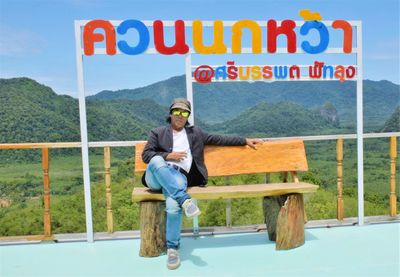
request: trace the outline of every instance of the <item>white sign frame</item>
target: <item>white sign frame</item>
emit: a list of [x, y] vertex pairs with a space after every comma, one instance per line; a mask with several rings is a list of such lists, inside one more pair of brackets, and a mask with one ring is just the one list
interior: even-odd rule
[[[84, 81], [84, 73], [83, 62], [84, 52], [82, 48], [82, 29], [90, 20], [75, 20], [75, 35], [76, 57], [77, 79], [80, 120], [81, 142], [83, 173], [86, 222], [86, 226], [87, 242], [94, 242], [93, 233], [92, 211], [90, 183], [89, 156], [85, 92]], [[357, 84], [356, 88], [357, 110], [357, 160], [358, 192], [358, 226], [364, 225], [364, 174], [363, 151], [363, 82], [362, 78], [363, 74], [362, 65], [362, 21], [348, 21], [356, 30], [356, 47], [353, 47], [352, 54], [356, 54], [356, 63], [357, 73], [356, 80]], [[185, 56], [186, 76], [187, 98], [192, 104], [192, 112], [189, 121], [193, 122], [194, 109], [193, 94], [193, 86], [191, 54], [196, 52], [192, 48]], [[345, 54], [341, 48], [329, 48], [322, 54]], [[95, 48], [94, 55], [106, 55], [105, 48]], [[175, 21], [163, 21], [164, 27], [174, 27]], [[148, 48], [144, 54], [159, 54], [155, 48]], [[118, 26], [123, 20], [109, 20], [113, 26]], [[222, 21], [225, 27], [231, 26], [237, 21]], [[203, 26], [213, 26], [213, 21], [202, 21]], [[243, 48], [241, 53], [252, 53], [252, 48]], [[278, 48], [276, 53], [288, 53], [286, 48]], [[153, 21], [142, 21], [148, 27], [153, 27]], [[267, 21], [255, 21], [261, 26], [267, 26]], [[327, 26], [332, 26], [333, 21], [321, 21]], [[192, 27], [192, 21], [184, 21], [186, 27]], [[295, 21], [296, 26], [301, 26], [305, 21]], [[301, 49], [297, 49], [296, 53], [291, 53], [291, 55], [298, 53], [304, 53]], [[231, 53], [231, 49], [228, 47], [227, 54]], [[279, 26], [281, 21], [276, 21]], [[117, 55], [122, 53], [117, 50]], [[264, 48], [263, 53], [267, 53]]]

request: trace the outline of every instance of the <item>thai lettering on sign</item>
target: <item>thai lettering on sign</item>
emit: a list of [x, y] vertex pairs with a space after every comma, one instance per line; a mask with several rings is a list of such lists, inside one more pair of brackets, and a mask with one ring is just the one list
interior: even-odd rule
[[[267, 53], [276, 53], [277, 49], [277, 37], [281, 35], [286, 37], [286, 47], [288, 53], [296, 53], [298, 41], [302, 50], [306, 53], [311, 54], [316, 54], [324, 52], [329, 46], [330, 31], [339, 32], [343, 33], [342, 45], [343, 53], [352, 53], [352, 26], [347, 20], [336, 20], [332, 22], [332, 29], [329, 30], [323, 22], [314, 20], [306, 21], [299, 27], [299, 33], [295, 32], [296, 24], [294, 20], [283, 20], [279, 26], [276, 20], [272, 19], [267, 21], [266, 30], [266, 37], [262, 37], [262, 27], [256, 21], [250, 20], [240, 20], [235, 22], [231, 27], [231, 43], [232, 53], [239, 54], [242, 52], [242, 36], [244, 28], [251, 31], [252, 42], [251, 46], [253, 54], [261, 54], [263, 49], [262, 41], [267, 41], [266, 50]], [[107, 55], [115, 55], [118, 49], [123, 53], [129, 55], [138, 55], [144, 53], [150, 45], [150, 30], [141, 20], [130, 19], [122, 22], [115, 28], [110, 21], [104, 20], [93, 20], [84, 25], [83, 34], [84, 54], [89, 56], [94, 54], [95, 43], [105, 41]], [[189, 52], [189, 46], [186, 39], [185, 28], [185, 23], [182, 19], [174, 21], [175, 41], [172, 46], [165, 45], [164, 28], [164, 23], [160, 20], [155, 20], [152, 27], [153, 35], [154, 47], [158, 53], [166, 55], [177, 54], [185, 54]], [[199, 54], [226, 54], [228, 46], [224, 43], [224, 23], [220, 20], [213, 21], [213, 41], [211, 45], [204, 45], [203, 40], [203, 26], [202, 21], [198, 20], [191, 21], [192, 29], [192, 39], [194, 51]], [[124, 36], [130, 28], [137, 31], [138, 35], [138, 40], [133, 42], [125, 40]], [[307, 36], [313, 30], [319, 34], [319, 42], [313, 44], [308, 41]], [[102, 29], [105, 34], [96, 32], [97, 29]]]
[[[301, 79], [301, 68], [297, 65], [277, 65], [273, 66], [267, 65], [261, 65], [245, 66], [235, 65], [235, 61], [229, 61], [224, 65], [214, 68], [208, 65], [201, 65], [196, 68], [193, 73], [193, 76], [196, 81], [200, 83], [208, 83], [213, 81], [232, 80], [253, 80], [251, 81], [264, 80], [284, 79], [291, 80], [297, 80]], [[321, 79], [336, 80], [343, 82], [349, 79], [353, 79], [356, 75], [356, 68], [353, 66], [335, 65], [337, 66], [327, 65], [323, 62], [315, 61], [313, 65], [308, 65], [306, 77], [311, 80]]]

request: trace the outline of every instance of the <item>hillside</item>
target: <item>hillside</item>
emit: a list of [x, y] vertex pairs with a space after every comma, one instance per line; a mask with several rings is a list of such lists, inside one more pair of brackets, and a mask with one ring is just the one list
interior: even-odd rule
[[100, 92], [93, 96], [88, 96], [87, 98], [89, 101], [94, 99], [99, 100], [108, 100], [115, 99], [113, 100], [128, 99], [134, 100], [143, 99], [155, 99], [158, 104], [165, 106], [169, 106], [173, 99], [177, 97], [181, 97], [186, 96], [186, 91], [185, 76], [177, 76], [166, 80], [160, 81], [145, 87], [133, 89], [127, 89], [115, 91], [105, 90]]
[[[328, 81], [328, 88], [320, 82], [310, 82], [309, 91], [319, 88], [320, 93], [302, 92], [306, 89], [305, 82], [298, 82], [298, 92], [292, 93], [292, 83], [287, 84], [286, 89], [279, 92], [288, 99], [278, 102], [277, 91], [282, 89], [282, 83], [258, 83], [213, 84], [195, 87], [202, 88], [204, 93], [196, 93], [195, 111], [201, 116], [196, 117], [196, 124], [208, 130], [232, 134], [272, 136], [298, 135], [328, 133], [343, 127], [343, 121], [346, 122], [346, 113], [355, 113], [354, 106], [351, 111], [344, 109], [340, 110], [340, 106], [346, 106], [345, 102], [351, 102], [351, 93], [344, 91], [348, 98], [335, 98], [329, 90], [333, 87], [351, 89], [352, 84], [340, 84]], [[12, 79], [0, 79], [0, 143], [25, 142], [53, 142], [80, 141], [78, 100], [68, 96], [57, 95], [52, 89], [27, 78], [16, 78]], [[165, 116], [168, 112], [167, 106], [173, 98], [178, 96], [184, 85], [180, 85], [183, 77], [175, 77], [145, 88], [118, 92], [103, 92], [96, 96], [88, 98], [87, 106], [89, 141], [131, 140], [146, 139], [149, 130], [154, 127], [165, 124]], [[395, 89], [399, 87], [386, 81], [378, 82], [366, 81], [365, 108], [378, 104], [387, 107], [377, 109], [369, 118], [380, 122], [378, 130], [395, 130], [398, 123], [398, 108], [388, 121], [383, 128], [383, 120], [379, 121], [397, 101]], [[381, 96], [383, 88], [378, 88], [378, 83], [384, 87], [392, 85], [392, 90], [386, 88], [387, 98]], [[320, 94], [331, 97], [332, 102], [328, 102]], [[298, 100], [291, 104], [287, 102], [294, 97]], [[270, 102], [259, 100], [266, 97], [270, 98]], [[206, 124], [201, 121], [203, 117], [209, 120]], [[271, 88], [268, 93], [262, 90], [267, 87]], [[376, 96], [374, 102], [369, 98]], [[154, 96], [161, 91], [160, 97]], [[214, 125], [209, 123], [221, 122]], [[172, 88], [175, 84], [177, 89]]]
[[300, 105], [286, 102], [272, 103], [262, 102], [242, 113], [234, 119], [223, 123], [214, 125], [212, 130], [229, 134], [233, 134], [250, 137], [272, 137], [285, 136], [308, 135], [318, 134], [322, 132], [326, 133], [337, 129], [335, 127], [336, 122], [331, 122], [326, 119], [318, 112], [309, 110]]
[[[220, 93], [227, 97], [214, 104], [214, 98], [209, 99], [209, 107], [196, 103], [196, 109], [209, 118], [219, 120], [225, 116], [224, 111], [234, 110], [229, 120], [214, 125], [204, 124], [200, 121], [195, 123], [209, 131], [253, 137], [264, 137], [325, 134], [343, 131], [341, 114], [336, 104], [323, 99], [322, 104], [307, 108], [301, 104], [275, 100], [270, 102], [248, 99], [252, 104], [242, 103], [224, 92], [209, 92], [209, 96]], [[80, 141], [78, 100], [70, 97], [56, 95], [52, 89], [27, 78], [0, 79], [0, 143], [38, 141]], [[4, 151], [0, 151], [0, 198], [7, 207], [0, 208], [0, 235], [16, 235], [39, 234], [43, 232], [43, 184], [39, 150]], [[150, 128], [164, 124], [171, 95], [165, 90], [163, 96], [146, 99], [110, 99], [106, 101], [92, 97], [87, 102], [89, 140], [126, 140], [145, 139]], [[52, 232], [57, 233], [76, 233], [85, 231], [83, 188], [80, 150], [51, 150], [51, 177]], [[309, 171], [298, 176], [303, 180], [320, 185], [320, 189], [307, 202], [307, 214], [310, 219], [327, 219], [336, 217], [337, 169], [335, 141], [306, 142]], [[112, 200], [115, 231], [138, 229], [138, 213], [138, 207], [131, 202], [132, 185], [140, 186], [140, 178], [132, 178], [132, 148], [112, 148]], [[388, 181], [390, 177], [387, 142], [387, 138], [365, 140], [365, 215], [382, 215], [387, 213], [388, 203]], [[102, 149], [90, 153], [90, 173], [94, 226], [95, 231], [106, 231], [106, 214], [104, 176], [104, 163]], [[356, 168], [357, 146], [354, 140], [346, 140], [344, 171], [345, 188], [343, 192], [346, 205], [346, 217], [357, 216], [357, 175]], [[256, 199], [249, 201], [234, 200], [233, 210], [234, 225], [262, 224], [262, 214], [253, 212], [262, 203]], [[201, 201], [201, 209], [205, 211], [200, 224], [206, 226], [220, 225], [225, 226], [225, 203], [221, 201]], [[378, 130], [387, 131], [398, 131], [399, 119], [399, 107], [391, 115], [380, 106], [375, 113], [388, 113], [386, 124], [382, 121]], [[264, 182], [265, 175], [233, 176], [229, 181], [236, 184]], [[208, 185], [216, 185], [227, 181], [223, 178], [212, 178]], [[248, 95], [235, 89], [231, 85], [232, 95]], [[375, 104], [387, 103], [383, 96]], [[190, 227], [191, 222], [186, 220], [185, 227]], [[163, 106], [153, 101], [164, 101]], [[244, 89], [243, 84], [237, 83], [239, 88]], [[383, 93], [376, 89], [375, 94]], [[242, 110], [235, 110], [239, 105]]]
[[[218, 123], [235, 118], [243, 111], [261, 102], [277, 102], [286, 101], [296, 103], [311, 109], [316, 109], [328, 102], [332, 103], [336, 109], [343, 125], [355, 126], [356, 118], [356, 84], [353, 80], [342, 83], [335, 81], [283, 82], [263, 82], [240, 82], [201, 84], [194, 83], [195, 114], [207, 123]], [[364, 112], [365, 118], [364, 123], [368, 130], [380, 126], [392, 114], [400, 102], [400, 86], [387, 81], [375, 81], [365, 80], [363, 84], [364, 94]], [[120, 99], [154, 99], [161, 105], [167, 106], [173, 98], [186, 95], [185, 76], [178, 76], [142, 88], [113, 91], [103, 91], [88, 98], [101, 100]]]
[[[78, 100], [68, 96], [59, 96], [50, 88], [42, 85], [33, 80], [26, 78], [16, 78], [14, 79], [0, 79], [0, 132], [0, 143], [25, 142], [55, 142], [80, 141], [80, 136]], [[93, 141], [104, 140], [128, 140], [145, 139], [150, 129], [163, 123], [168, 109], [157, 104], [151, 100], [145, 99], [137, 101], [116, 100], [110, 101], [87, 101], [87, 113], [89, 140]]]
[[383, 127], [380, 131], [383, 132], [400, 132], [400, 106], [399, 106], [392, 115], [385, 123]]
[[17, 78], [13, 79], [0, 79], [0, 143], [50, 141], [75, 141], [79, 140], [79, 117], [77, 101], [71, 97], [65, 96], [59, 96], [50, 88], [42, 85], [28, 78]]

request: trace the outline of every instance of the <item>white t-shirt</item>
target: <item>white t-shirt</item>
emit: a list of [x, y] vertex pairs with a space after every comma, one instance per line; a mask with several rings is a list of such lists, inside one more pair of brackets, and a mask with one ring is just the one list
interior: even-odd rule
[[168, 161], [168, 163], [174, 164], [182, 168], [187, 172], [189, 172], [191, 167], [192, 161], [193, 160], [187, 135], [185, 128], [178, 132], [177, 131], [173, 131], [173, 152], [186, 152], [187, 154], [186, 158], [185, 158], [181, 161]]

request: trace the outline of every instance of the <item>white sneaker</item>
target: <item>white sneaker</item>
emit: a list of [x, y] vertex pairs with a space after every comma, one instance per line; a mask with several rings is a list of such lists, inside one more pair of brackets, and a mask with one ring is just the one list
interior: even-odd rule
[[197, 216], [201, 214], [201, 212], [197, 206], [192, 200], [193, 199], [186, 199], [182, 205], [182, 209], [183, 208], [187, 217], [192, 217]]
[[179, 267], [180, 265], [180, 261], [179, 252], [175, 249], [170, 248], [170, 249], [167, 250], [167, 268], [171, 270], [173, 270]]

